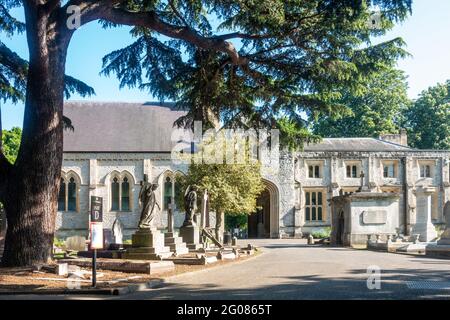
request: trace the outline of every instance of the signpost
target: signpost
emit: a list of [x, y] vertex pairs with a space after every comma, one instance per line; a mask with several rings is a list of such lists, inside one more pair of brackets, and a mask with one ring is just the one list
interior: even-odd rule
[[92, 287], [96, 287], [96, 267], [97, 249], [103, 249], [103, 197], [91, 196], [90, 226], [90, 240], [91, 238], [90, 247], [93, 251], [92, 264]]

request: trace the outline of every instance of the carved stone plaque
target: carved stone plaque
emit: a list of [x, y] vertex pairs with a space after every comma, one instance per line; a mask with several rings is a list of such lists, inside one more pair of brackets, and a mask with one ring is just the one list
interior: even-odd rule
[[385, 224], [387, 221], [387, 211], [385, 210], [368, 210], [362, 212], [362, 220], [364, 224]]

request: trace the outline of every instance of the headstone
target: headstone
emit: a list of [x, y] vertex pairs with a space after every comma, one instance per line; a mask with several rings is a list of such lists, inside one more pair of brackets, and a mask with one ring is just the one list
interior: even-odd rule
[[417, 206], [416, 221], [413, 227], [412, 233], [415, 234], [415, 233], [420, 234], [420, 241], [425, 242], [429, 242], [437, 237], [437, 233], [435, 228], [431, 220], [431, 216], [432, 192], [426, 189], [417, 191]]
[[86, 250], [86, 238], [82, 236], [71, 236], [73, 237], [68, 237], [65, 241], [65, 248], [68, 250], [78, 251], [82, 251]]
[[107, 249], [111, 246], [110, 245], [114, 243], [113, 231], [110, 229], [105, 229], [107, 228], [103, 229], [103, 239], [104, 243], [103, 244], [103, 248]]
[[223, 239], [224, 246], [225, 245], [229, 245], [231, 244], [232, 236], [231, 238], [231, 233], [229, 232], [224, 232]]
[[116, 244], [122, 245], [123, 243], [123, 226], [121, 222], [118, 218], [116, 218], [113, 224], [112, 230], [113, 234], [113, 243]]

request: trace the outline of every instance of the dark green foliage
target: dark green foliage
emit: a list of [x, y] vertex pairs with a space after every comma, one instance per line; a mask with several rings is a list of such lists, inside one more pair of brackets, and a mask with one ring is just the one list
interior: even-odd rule
[[231, 230], [235, 228], [240, 228], [238, 229], [246, 230], [248, 225], [248, 214], [240, 214], [230, 215], [226, 214], [225, 217], [225, 230]]
[[19, 127], [15, 127], [10, 130], [3, 130], [2, 141], [2, 143], [3, 153], [10, 163], [14, 163], [17, 157], [19, 151], [22, 131]]
[[411, 146], [421, 149], [450, 149], [450, 79], [446, 83], [440, 84], [423, 91], [418, 99], [413, 103], [406, 116], [408, 127], [408, 139]]
[[343, 105], [347, 106], [350, 111], [348, 115], [343, 114], [336, 118], [323, 115], [313, 122], [313, 132], [324, 137], [377, 137], [381, 134], [388, 133], [397, 133], [404, 122], [404, 112], [409, 106], [410, 102], [407, 96], [407, 87], [406, 78], [402, 71], [393, 69], [389, 69], [376, 75], [365, 83], [364, 88], [360, 94], [356, 94], [347, 89], [342, 92], [342, 99], [340, 100]]

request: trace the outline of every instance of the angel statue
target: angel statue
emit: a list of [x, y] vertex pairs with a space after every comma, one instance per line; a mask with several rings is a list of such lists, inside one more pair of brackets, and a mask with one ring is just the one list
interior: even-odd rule
[[154, 191], [158, 188], [158, 184], [155, 184], [148, 182], [148, 176], [144, 174], [144, 181], [141, 182], [141, 189], [139, 195], [139, 204], [142, 208], [139, 224], [139, 229], [147, 229], [152, 228], [154, 219], [156, 215], [154, 211], [156, 205], [160, 211], [161, 209], [160, 205], [157, 203], [155, 193]]
[[184, 195], [184, 205], [186, 213], [185, 220], [183, 224], [183, 226], [187, 226], [194, 225], [193, 217], [197, 208], [197, 191], [198, 189], [196, 185], [191, 185], [187, 187], [187, 188]]

